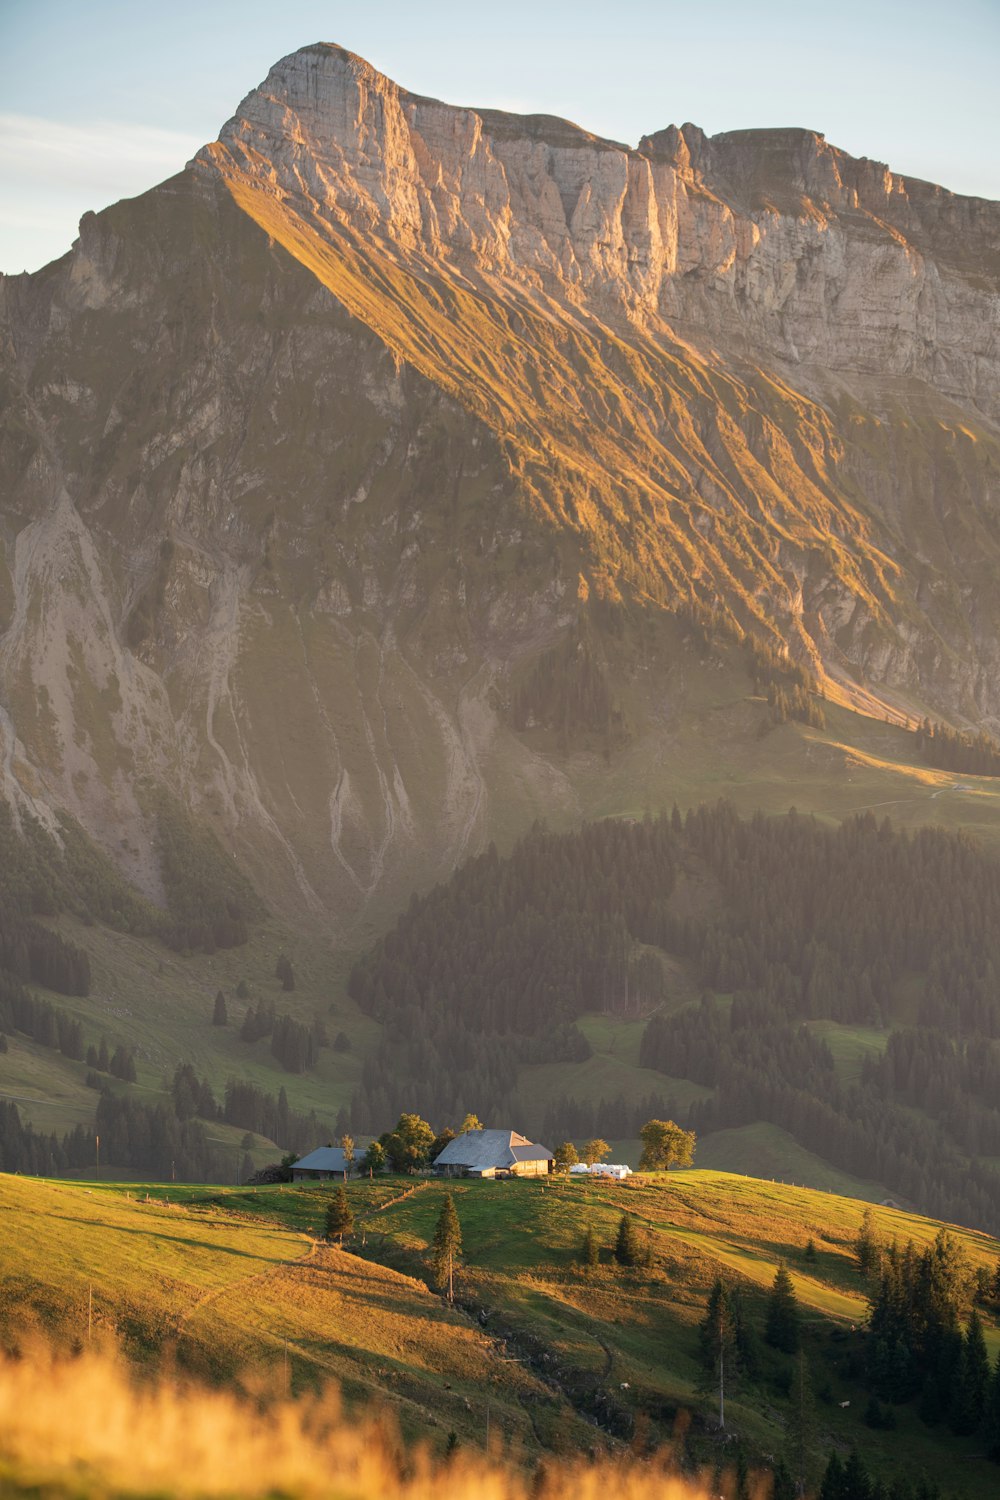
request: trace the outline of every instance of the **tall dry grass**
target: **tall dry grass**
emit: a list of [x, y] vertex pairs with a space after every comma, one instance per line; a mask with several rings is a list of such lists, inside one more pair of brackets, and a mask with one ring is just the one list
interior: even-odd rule
[[291, 1400], [263, 1390], [236, 1393], [208, 1388], [167, 1373], [137, 1384], [122, 1358], [111, 1348], [95, 1349], [70, 1358], [37, 1341], [23, 1348], [19, 1357], [0, 1355], [0, 1493], [72, 1497], [157, 1496], [321, 1497], [325, 1500], [655, 1500], [705, 1500], [709, 1493], [646, 1461], [548, 1461], [530, 1476], [494, 1455], [457, 1451], [447, 1462], [402, 1446], [390, 1421], [376, 1416], [358, 1420], [345, 1416], [335, 1390]]

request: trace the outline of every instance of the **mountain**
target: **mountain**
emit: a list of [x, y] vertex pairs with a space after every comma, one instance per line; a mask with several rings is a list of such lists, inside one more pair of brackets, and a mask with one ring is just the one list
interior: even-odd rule
[[[162, 788], [219, 838], [286, 921], [355, 943], [493, 836], [506, 840], [541, 813], [558, 823], [704, 793], [697, 727], [691, 771], [682, 737], [718, 681], [729, 684], [711, 781], [742, 757], [750, 804], [767, 801], [774, 763], [754, 748], [763, 720], [743, 658], [720, 669], [705, 641], [752, 639], [754, 662], [790, 660], [829, 700], [896, 723], [929, 714], [986, 729], [998, 725], [999, 208], [851, 158], [806, 129], [705, 134], [691, 125], [654, 132], [631, 150], [560, 119], [457, 108], [408, 93], [341, 48], [318, 44], [283, 59], [183, 173], [140, 197], [83, 219], [73, 250], [38, 273], [0, 280], [2, 380], [0, 563], [0, 767], [12, 807], [72, 813], [149, 898], [164, 901], [153, 806]], [[869, 730], [840, 717], [817, 802], [844, 776], [843, 739]], [[799, 746], [793, 778], [817, 749]]]

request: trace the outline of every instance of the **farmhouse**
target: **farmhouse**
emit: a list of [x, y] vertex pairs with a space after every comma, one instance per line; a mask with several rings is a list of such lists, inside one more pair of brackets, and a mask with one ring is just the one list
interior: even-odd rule
[[316, 1149], [293, 1164], [291, 1169], [293, 1181], [317, 1181], [334, 1178], [342, 1178], [348, 1167], [341, 1147], [325, 1146]]
[[552, 1170], [553, 1156], [544, 1146], [531, 1143], [527, 1138], [512, 1130], [484, 1130], [467, 1131], [450, 1142], [434, 1161], [433, 1170], [436, 1175], [488, 1178], [511, 1175], [522, 1176], [546, 1176]]

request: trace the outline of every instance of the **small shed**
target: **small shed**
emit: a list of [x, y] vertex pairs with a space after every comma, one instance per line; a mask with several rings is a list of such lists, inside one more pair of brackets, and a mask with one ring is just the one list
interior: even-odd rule
[[342, 1147], [324, 1146], [316, 1149], [292, 1165], [292, 1178], [294, 1182], [319, 1181], [343, 1177], [348, 1167]]

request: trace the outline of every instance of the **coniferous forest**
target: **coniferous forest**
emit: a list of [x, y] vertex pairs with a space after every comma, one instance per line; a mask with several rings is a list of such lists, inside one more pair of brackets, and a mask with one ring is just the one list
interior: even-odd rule
[[[1000, 865], [967, 837], [927, 828], [911, 835], [867, 813], [833, 829], [802, 815], [742, 819], [726, 804], [636, 821], [608, 820], [565, 835], [537, 827], [504, 859], [492, 848], [410, 907], [351, 974], [350, 992], [364, 1010], [386, 1024], [379, 1054], [367, 1062], [351, 1114], [354, 1129], [367, 1130], [405, 1105], [435, 1117], [468, 1108], [504, 1114], [522, 1062], [586, 1058], [589, 1046], [576, 1022], [591, 1012], [648, 1015], [639, 1061], [664, 1075], [662, 1100], [605, 1101], [623, 1135], [658, 1108], [699, 1133], [763, 1120], [780, 1126], [845, 1171], [879, 1180], [923, 1211], [956, 1221], [1000, 1230], [1000, 1177], [987, 1159], [1000, 1154]], [[809, 1023], [824, 1020], [890, 1030], [886, 1051], [852, 1083], [841, 1081], [826, 1045]], [[558, 1138], [608, 1126], [569, 1097], [548, 1103], [525, 1127]], [[700, 1002], [677, 1004], [663, 970], [650, 980], [650, 961], [659, 954], [684, 964], [702, 993]], [[714, 1092], [685, 1111], [672, 1104], [671, 1079], [691, 1079]]]

